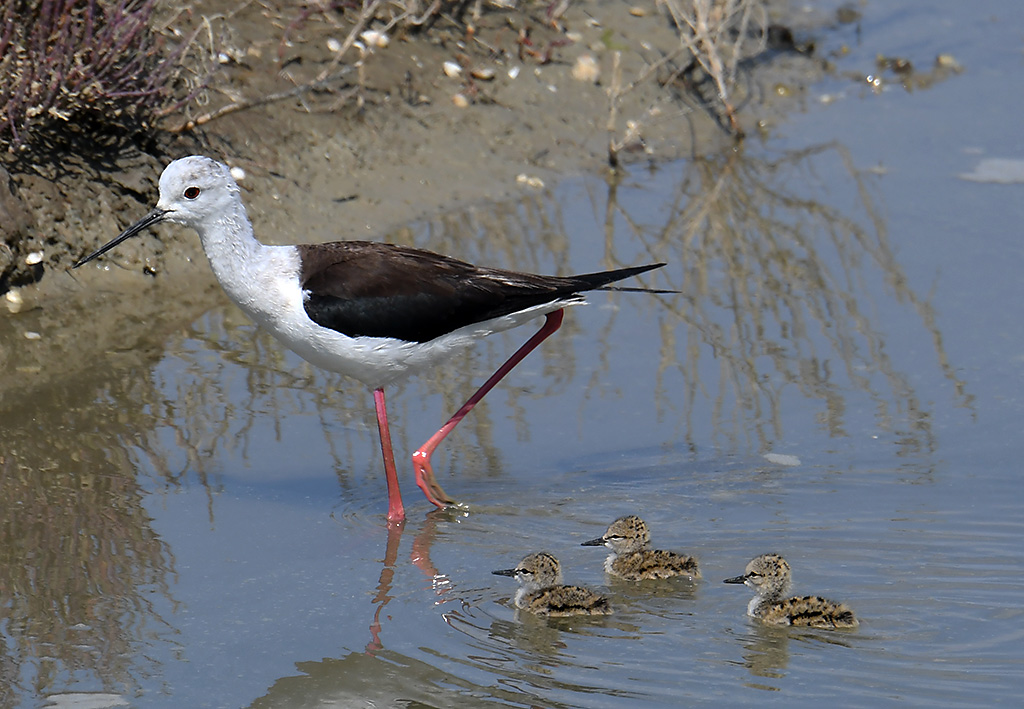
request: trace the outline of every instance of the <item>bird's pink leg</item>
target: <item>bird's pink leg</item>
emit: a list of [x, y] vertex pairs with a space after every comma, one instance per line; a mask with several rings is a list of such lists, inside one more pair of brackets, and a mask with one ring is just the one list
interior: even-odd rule
[[416, 482], [429, 501], [439, 507], [451, 505], [454, 501], [446, 495], [434, 476], [430, 462], [431, 455], [441, 442], [489, 391], [532, 351], [561, 327], [564, 311], [560, 309], [546, 315], [546, 320], [542, 327], [501, 366], [434, 435], [412, 455], [416, 476]]
[[405, 519], [404, 507], [401, 496], [387, 417], [385, 397], [383, 388], [376, 388], [374, 392], [374, 398], [387, 486], [388, 496], [388, 513], [387, 517], [389, 524], [402, 523]]

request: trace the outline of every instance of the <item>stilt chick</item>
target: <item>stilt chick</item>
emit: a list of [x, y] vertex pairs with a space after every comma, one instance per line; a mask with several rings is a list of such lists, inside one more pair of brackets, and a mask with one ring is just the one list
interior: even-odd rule
[[535, 614], [549, 616], [606, 615], [613, 613], [607, 598], [580, 586], [562, 584], [562, 572], [558, 560], [549, 553], [541, 552], [528, 555], [515, 568], [493, 571], [495, 575], [511, 576], [517, 580], [521, 585], [515, 596], [515, 603], [517, 607]]
[[743, 584], [753, 589], [757, 593], [748, 606], [748, 615], [771, 625], [812, 627], [828, 629], [855, 628], [859, 624], [852, 610], [843, 603], [839, 603], [817, 596], [786, 597], [791, 585], [791, 566], [778, 554], [764, 554], [753, 559], [746, 567], [745, 574], [723, 581], [732, 584]]

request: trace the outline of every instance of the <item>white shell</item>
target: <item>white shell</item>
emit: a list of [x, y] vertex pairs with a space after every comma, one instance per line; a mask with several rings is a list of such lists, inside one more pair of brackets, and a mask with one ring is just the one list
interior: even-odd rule
[[8, 311], [16, 314], [22, 309], [24, 302], [22, 295], [17, 289], [10, 289], [5, 295]]
[[773, 453], [770, 452], [762, 455], [768, 461], [774, 464], [793, 467], [801, 465], [801, 460], [797, 456], [785, 454]]
[[390, 42], [389, 36], [384, 32], [377, 30], [366, 30], [360, 34], [360, 38], [365, 42], [367, 46], [379, 48], [384, 48], [388, 46]]
[[598, 63], [594, 56], [588, 53], [580, 55], [576, 60], [571, 73], [573, 79], [584, 82], [593, 83], [597, 82], [600, 76], [600, 68]]
[[540, 189], [545, 186], [543, 181], [541, 178], [534, 176], [530, 176], [524, 173], [522, 173], [516, 176], [516, 183], [533, 188]]

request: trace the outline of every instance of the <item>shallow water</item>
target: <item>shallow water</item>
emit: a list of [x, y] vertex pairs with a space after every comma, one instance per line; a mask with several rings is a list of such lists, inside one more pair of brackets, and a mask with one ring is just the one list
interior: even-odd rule
[[[469, 511], [433, 512], [402, 470], [410, 518], [403, 530], [388, 531], [371, 396], [360, 386], [310, 369], [225, 305], [190, 323], [110, 352], [85, 376], [4, 398], [4, 505], [0, 574], [0, 706], [645, 706], [769, 702], [806, 706], [840, 695], [853, 705], [895, 701], [951, 707], [1014, 701], [1024, 688], [1024, 513], [1021, 485], [1024, 349], [1020, 184], [961, 179], [987, 158], [1019, 158], [1021, 9], [1013, 2], [993, 3], [977, 18], [960, 3], [867, 4], [861, 24], [837, 29], [824, 51], [849, 43], [836, 76], [809, 89], [799, 112], [738, 153], [634, 171], [613, 187], [598, 179], [576, 179], [520, 202], [453, 214], [389, 237], [481, 262], [547, 272], [585, 271], [657, 260], [670, 264], [641, 282], [679, 295], [598, 294], [490, 395], [445, 443], [435, 459], [440, 481]], [[763, 628], [745, 617], [748, 590], [720, 582], [769, 549], [790, 559], [798, 591], [845, 600], [863, 621], [856, 633]], [[396, 451], [403, 461], [525, 336], [520, 332], [497, 336], [444, 369], [389, 391]], [[618, 612], [610, 618], [545, 622], [516, 616], [509, 602], [516, 584], [490, 573], [542, 548], [560, 557], [568, 579], [610, 592]], [[658, 545], [699, 555], [704, 581], [634, 585], [612, 582], [602, 574], [603, 550], [578, 546], [625, 512], [644, 516]], [[893, 83], [877, 94], [843, 72], [872, 72], [876, 54], [907, 56], [924, 71], [938, 52], [952, 52], [966, 73], [908, 91]], [[30, 314], [5, 325], [8, 343], [28, 329], [58, 339]]]

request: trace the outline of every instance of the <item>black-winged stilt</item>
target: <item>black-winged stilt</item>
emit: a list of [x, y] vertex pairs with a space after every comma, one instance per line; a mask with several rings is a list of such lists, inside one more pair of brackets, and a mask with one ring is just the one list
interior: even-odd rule
[[157, 207], [103, 247], [74, 264], [76, 269], [150, 226], [165, 221], [195, 228], [216, 278], [227, 294], [250, 318], [307, 361], [326, 370], [351, 376], [373, 387], [389, 499], [388, 520], [395, 523], [405, 518], [387, 420], [384, 386], [443, 360], [450, 353], [496, 331], [504, 331], [544, 314], [544, 325], [481, 386], [447, 423], [413, 454], [417, 483], [431, 503], [441, 507], [453, 504], [434, 477], [430, 462], [433, 451], [479, 400], [530, 352], [561, 326], [564, 307], [584, 302], [581, 292], [607, 288], [609, 284], [665, 265], [657, 264], [568, 277], [546, 276], [480, 267], [420, 249], [361, 241], [279, 246], [264, 245], [255, 238], [235, 181], [226, 165], [198, 155], [173, 161], [161, 174]]

